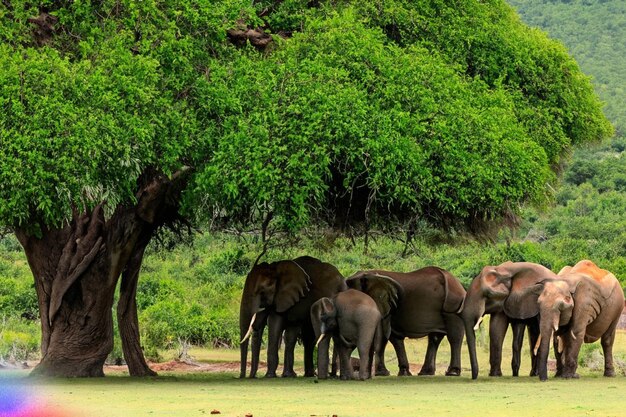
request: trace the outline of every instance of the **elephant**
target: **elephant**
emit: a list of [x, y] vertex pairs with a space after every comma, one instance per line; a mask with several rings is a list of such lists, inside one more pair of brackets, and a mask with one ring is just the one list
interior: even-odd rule
[[304, 345], [305, 376], [314, 377], [313, 354], [315, 340], [310, 315], [311, 304], [323, 297], [332, 297], [347, 288], [344, 278], [334, 266], [309, 256], [304, 256], [295, 259], [255, 265], [247, 276], [242, 295], [240, 309], [240, 332], [242, 337], [240, 346], [241, 360], [240, 378], [246, 377], [248, 341], [251, 335], [251, 347], [252, 361], [250, 377], [255, 378], [257, 373], [262, 335], [266, 324], [268, 328], [268, 356], [266, 377], [276, 377], [276, 370], [278, 366], [278, 354], [280, 342], [284, 332], [285, 345], [283, 377], [295, 377], [294, 366], [294, 348], [299, 335]]
[[[523, 331], [526, 324], [529, 328], [530, 342], [533, 347], [538, 337], [538, 324], [536, 316], [527, 315], [525, 302], [526, 298], [522, 296], [525, 289], [538, 283], [546, 278], [557, 278], [556, 274], [547, 268], [539, 264], [527, 262], [514, 262], [508, 261], [496, 266], [485, 266], [480, 273], [473, 280], [468, 288], [464, 306], [461, 316], [464, 324], [472, 371], [472, 379], [476, 379], [479, 371], [476, 353], [476, 341], [475, 332], [478, 328], [484, 314], [490, 314], [490, 376], [501, 376], [502, 345], [509, 324], [513, 325], [514, 335], [514, 356], [512, 364], [514, 377], [518, 374], [520, 352], [523, 339]], [[531, 348], [532, 361], [533, 363], [531, 375], [536, 374], [536, 358]]]
[[601, 339], [605, 362], [604, 376], [615, 376], [612, 351], [617, 326], [624, 304], [624, 295], [620, 284], [616, 277], [608, 271], [601, 269], [589, 260], [584, 260], [572, 267], [565, 267], [558, 275], [558, 279], [545, 280], [532, 287], [527, 288], [524, 295], [527, 300], [526, 304], [530, 310], [526, 314], [539, 314], [540, 335], [535, 347], [538, 357], [538, 368], [539, 378], [544, 382], [547, 378], [547, 364], [550, 340], [555, 336], [554, 350], [557, 361], [557, 377], [570, 378], [578, 378], [577, 370], [578, 356], [582, 343], [591, 343]]
[[429, 266], [407, 273], [379, 270], [361, 271], [346, 279], [347, 286], [366, 292], [376, 300], [380, 298], [377, 286], [371, 284], [372, 278], [383, 276], [395, 281], [399, 288], [397, 305], [390, 307], [389, 315], [383, 319], [383, 335], [380, 346], [376, 350], [376, 375], [390, 375], [384, 363], [384, 352], [387, 341], [391, 341], [397, 354], [399, 370], [398, 376], [411, 376], [403, 338], [420, 338], [428, 335], [428, 346], [423, 365], [418, 375], [433, 375], [435, 371], [436, 356], [439, 345], [445, 335], [451, 344], [451, 360], [445, 375], [459, 376], [461, 371], [461, 362], [460, 355], [464, 332], [463, 322], [459, 315], [463, 307], [465, 291], [459, 280], [446, 270], [433, 266]]
[[382, 316], [376, 303], [368, 294], [352, 289], [338, 293], [334, 298], [322, 297], [311, 306], [311, 319], [318, 342], [318, 379], [324, 379], [328, 378], [328, 364], [329, 336], [332, 336], [335, 351], [339, 353], [341, 380], [352, 379], [352, 366], [350, 358], [351, 353], [356, 347], [359, 354], [359, 379], [363, 380], [371, 378], [371, 367], [375, 345], [380, 343], [382, 332], [381, 322]]

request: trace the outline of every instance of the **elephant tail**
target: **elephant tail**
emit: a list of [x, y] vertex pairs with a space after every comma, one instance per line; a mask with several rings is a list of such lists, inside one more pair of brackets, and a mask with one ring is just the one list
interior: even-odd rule
[[466, 292], [458, 279], [448, 271], [439, 268], [444, 282], [445, 296], [443, 306], [443, 311], [447, 313], [452, 313], [459, 314], [463, 310]]

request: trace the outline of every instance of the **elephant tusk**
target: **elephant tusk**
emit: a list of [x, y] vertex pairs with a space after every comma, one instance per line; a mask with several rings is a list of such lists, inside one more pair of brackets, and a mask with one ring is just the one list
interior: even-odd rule
[[259, 310], [252, 316], [252, 318], [247, 332], [240, 342], [240, 343], [244, 343], [250, 336], [253, 330], [253, 325], [254, 323], [258, 312], [260, 312], [264, 310], [264, 308], [263, 308]]
[[317, 341], [316, 342], [315, 346], [318, 347], [319, 344], [326, 335], [323, 332], [319, 337]]
[[563, 352], [564, 348], [564, 344], [563, 339], [561, 336], [557, 336], [557, 349], [559, 354], [561, 354]]
[[483, 320], [484, 316], [481, 316], [474, 327], [474, 330], [478, 330], [480, 325]]
[[542, 338], [542, 337], [540, 334], [539, 336], [536, 343], [533, 351], [535, 356], [537, 355], [540, 345]]
[[576, 340], [577, 339], [573, 332], [574, 331], [571, 331], [571, 335], [573, 340]]
[[256, 314], [258, 313], [255, 313], [252, 318], [247, 332], [243, 338], [242, 339], [240, 343], [244, 343], [250, 336], [253, 330], [253, 325], [256, 318]]

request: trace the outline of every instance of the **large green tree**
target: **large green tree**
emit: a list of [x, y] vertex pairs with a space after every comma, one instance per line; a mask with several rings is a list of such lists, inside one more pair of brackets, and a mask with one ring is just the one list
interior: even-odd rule
[[336, 228], [420, 220], [445, 228], [463, 228], [476, 233], [515, 215], [523, 203], [544, 201], [560, 159], [572, 144], [600, 140], [612, 133], [590, 84], [562, 45], [523, 25], [504, 1], [455, 0], [329, 2], [302, 0], [131, 1], [125, 0], [24, 2], [7, 0], [0, 8], [0, 224], [14, 231], [24, 248], [35, 279], [42, 321], [42, 360], [35, 372], [52, 375], [87, 376], [102, 375], [102, 365], [112, 346], [112, 309], [116, 285], [121, 280], [117, 312], [124, 353], [132, 375], [152, 374], [141, 355], [135, 303], [136, 284], [145, 247], [160, 228], [207, 222], [216, 227], [263, 224], [293, 232], [310, 223], [324, 222]]

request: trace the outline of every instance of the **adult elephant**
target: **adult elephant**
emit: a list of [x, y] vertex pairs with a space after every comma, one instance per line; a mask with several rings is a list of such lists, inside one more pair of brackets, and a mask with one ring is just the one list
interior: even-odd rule
[[246, 377], [248, 345], [251, 336], [252, 363], [250, 377], [254, 378], [257, 372], [262, 334], [267, 324], [268, 330], [268, 356], [266, 377], [275, 377], [278, 364], [278, 354], [281, 337], [284, 331], [285, 345], [283, 377], [297, 376], [293, 370], [294, 360], [294, 350], [298, 335], [302, 339], [304, 347], [305, 376], [314, 376], [313, 355], [315, 339], [310, 316], [311, 304], [323, 297], [332, 297], [339, 292], [347, 289], [344, 278], [334, 266], [309, 256], [304, 256], [295, 259], [255, 265], [247, 276], [241, 300], [240, 313], [240, 331], [242, 339], [240, 347], [241, 357], [240, 378]]
[[463, 307], [465, 291], [459, 280], [447, 271], [437, 267], [430, 266], [406, 273], [380, 270], [361, 271], [346, 279], [348, 286], [369, 293], [375, 300], [379, 298], [378, 291], [372, 284], [372, 279], [381, 276], [390, 278], [397, 283], [400, 288], [397, 305], [383, 321], [383, 333], [382, 342], [376, 352], [376, 375], [390, 375], [384, 363], [384, 352], [387, 341], [391, 341], [397, 354], [400, 377], [411, 375], [404, 342], [405, 338], [419, 338], [428, 336], [428, 346], [423, 365], [418, 375], [433, 375], [435, 371], [436, 356], [439, 345], [445, 335], [451, 344], [451, 360], [445, 375], [459, 376], [461, 371], [460, 353], [463, 339], [464, 327], [459, 314]]
[[550, 341], [554, 333], [555, 339], [555, 355], [557, 359], [557, 376], [565, 378], [578, 378], [577, 369], [579, 352], [583, 342], [592, 343], [600, 339], [604, 355], [604, 376], [615, 376], [612, 351], [616, 330], [624, 304], [624, 296], [620, 283], [613, 274], [600, 268], [589, 260], [584, 260], [572, 267], [566, 267], [559, 274], [558, 279], [545, 280], [526, 290], [527, 306], [534, 309], [526, 314], [538, 314], [540, 318], [540, 336], [535, 348], [538, 352], [538, 371], [540, 380], [547, 380], [547, 363]]
[[[523, 335], [524, 325], [529, 325], [531, 343], [533, 347], [538, 336], [537, 331], [537, 321], [534, 315], [530, 314], [524, 295], [526, 289], [547, 278], [554, 278], [558, 276], [543, 265], [527, 262], [513, 262], [509, 261], [496, 266], [485, 266], [479, 275], [474, 278], [467, 291], [464, 308], [461, 314], [464, 324], [472, 371], [472, 380], [477, 378], [479, 370], [476, 354], [476, 343], [475, 332], [478, 328], [484, 314], [490, 314], [490, 326], [489, 330], [490, 344], [490, 376], [502, 376], [501, 368], [502, 348], [505, 334], [510, 323], [514, 326], [514, 348], [515, 352], [514, 359], [519, 357]], [[516, 375], [515, 365], [519, 370], [519, 358], [516, 363], [512, 364]], [[536, 362], [533, 354], [533, 375], [535, 371]]]

